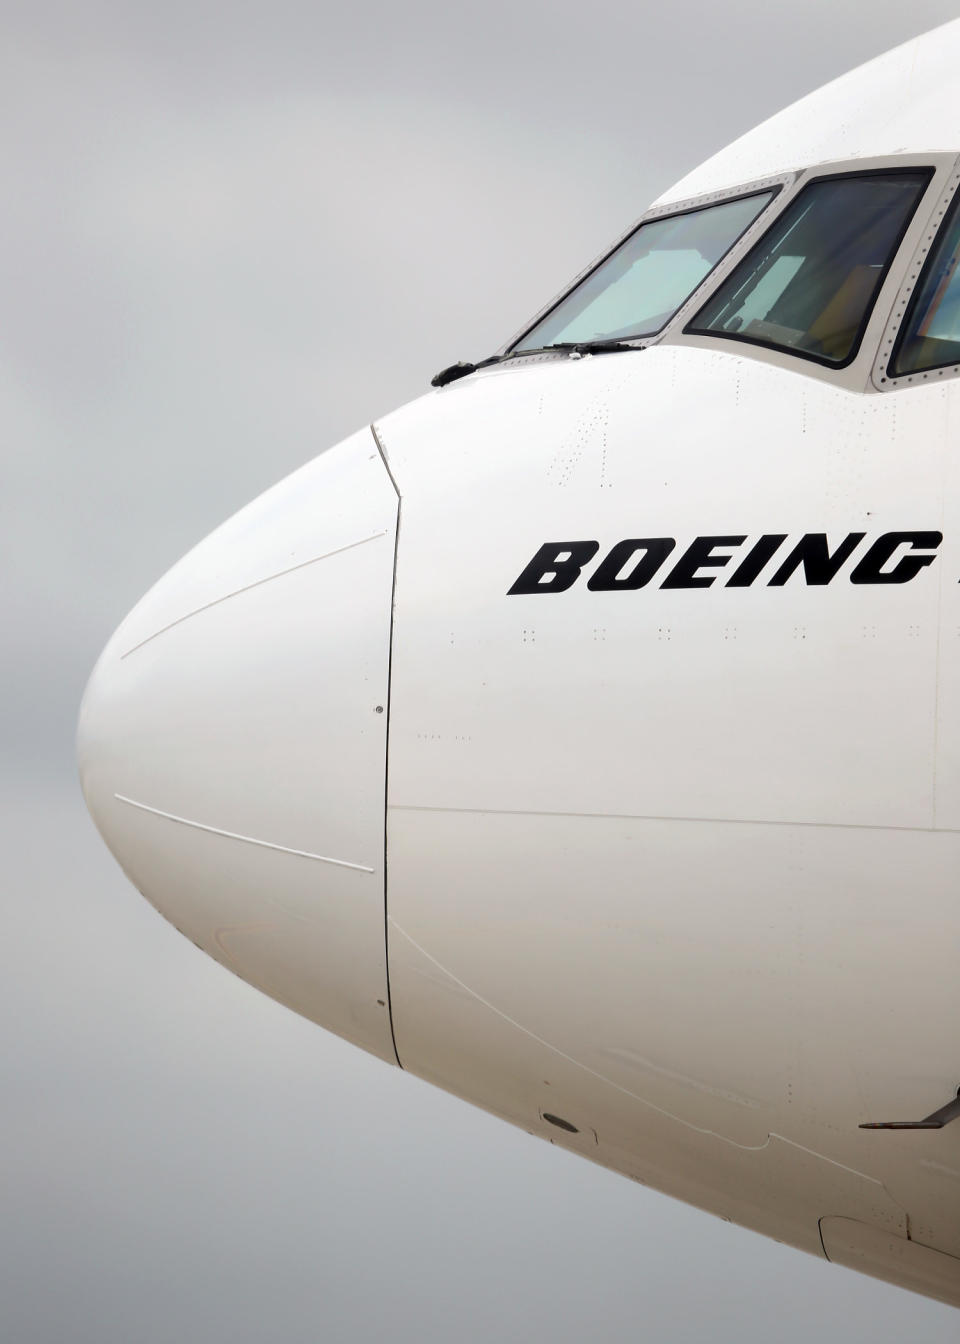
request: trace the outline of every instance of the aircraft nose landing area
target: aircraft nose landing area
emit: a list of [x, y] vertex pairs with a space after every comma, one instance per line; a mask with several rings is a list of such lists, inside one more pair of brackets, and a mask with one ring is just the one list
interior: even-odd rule
[[173, 568], [123, 622], [100, 658], [84, 697], [78, 743], [81, 779], [88, 807], [104, 838], [131, 881], [177, 928], [232, 971], [297, 1011], [388, 1061], [395, 1061], [388, 1013], [384, 929], [384, 809], [390, 620], [398, 499], [370, 433], [364, 430], [312, 462], [236, 515]]

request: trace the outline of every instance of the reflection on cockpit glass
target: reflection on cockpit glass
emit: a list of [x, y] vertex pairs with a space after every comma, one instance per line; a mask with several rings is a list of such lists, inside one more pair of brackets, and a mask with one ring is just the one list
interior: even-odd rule
[[654, 334], [662, 328], [768, 204], [775, 192], [766, 191], [644, 223], [513, 347], [516, 351], [534, 349], [557, 343], [631, 339]]
[[853, 359], [877, 293], [930, 175], [926, 169], [902, 173], [866, 174], [815, 181], [800, 192], [769, 231], [749, 253], [685, 330], [722, 336], [793, 351], [827, 364], [841, 365]]
[[955, 199], [938, 241], [928, 260], [922, 280], [912, 301], [890, 371], [894, 376], [943, 367], [960, 362], [960, 240], [960, 194]]

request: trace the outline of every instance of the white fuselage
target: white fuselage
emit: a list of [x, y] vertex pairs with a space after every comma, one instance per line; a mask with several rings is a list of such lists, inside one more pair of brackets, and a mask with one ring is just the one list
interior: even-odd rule
[[[83, 784], [94, 817], [131, 880], [179, 929], [239, 975], [329, 1029], [494, 1113], [658, 1189], [789, 1243], [960, 1305], [960, 1123], [932, 1132], [866, 1132], [861, 1122], [926, 1116], [960, 1087], [956, 965], [960, 936], [960, 378], [886, 378], [886, 361], [914, 279], [960, 177], [958, 117], [925, 138], [899, 52], [837, 83], [739, 143], [669, 193], [652, 214], [775, 182], [781, 195], [673, 320], [646, 348], [583, 357], [554, 353], [510, 359], [432, 392], [325, 453], [226, 523], [158, 584], [112, 637], [88, 689], [79, 737]], [[931, 174], [852, 361], [837, 371], [780, 351], [684, 332], [690, 316], [805, 184], [818, 176], [917, 167]], [[911, 46], [927, 119], [948, 102], [960, 36], [955, 25]], [[831, 111], [855, 97], [865, 112], [858, 131]], [[903, 85], [901, 123], [888, 93]]]

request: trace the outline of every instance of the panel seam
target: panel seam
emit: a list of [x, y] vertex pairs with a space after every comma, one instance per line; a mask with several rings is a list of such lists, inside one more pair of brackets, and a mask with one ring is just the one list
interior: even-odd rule
[[390, 971], [390, 938], [388, 906], [389, 878], [388, 823], [389, 789], [390, 735], [392, 707], [392, 670], [398, 558], [402, 504], [402, 498], [375, 427], [372, 423], [370, 429], [377, 450], [397, 497], [397, 508], [392, 578], [388, 646], [387, 686], [385, 710], [386, 717], [385, 734], [384, 769], [383, 877], [384, 881], [383, 903], [385, 972], [388, 1017], [393, 1050], [398, 1067], [404, 1068], [399, 1056], [394, 1025]]

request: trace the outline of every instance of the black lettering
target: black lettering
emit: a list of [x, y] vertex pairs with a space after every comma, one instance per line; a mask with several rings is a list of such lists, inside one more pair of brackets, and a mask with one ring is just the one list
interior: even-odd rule
[[714, 549], [719, 546], [735, 547], [741, 545], [746, 539], [745, 535], [696, 537], [662, 584], [661, 589], [696, 589], [709, 588], [715, 581], [716, 575], [698, 576], [697, 571], [702, 567], [722, 567], [728, 564], [731, 557], [727, 555], [713, 555]]
[[544, 543], [508, 591], [508, 595], [521, 594], [564, 592], [576, 582], [584, 565], [593, 558], [599, 548], [598, 541], [575, 541], [559, 543]]
[[[637, 590], [650, 582], [676, 544], [673, 538], [626, 539], [615, 545], [588, 581], [587, 588], [593, 591]], [[622, 572], [630, 560], [639, 550], [643, 555], [626, 575]]]
[[916, 532], [893, 532], [885, 534], [872, 544], [865, 555], [850, 574], [850, 581], [855, 584], [900, 584], [910, 581], [925, 567], [933, 563], [936, 554], [918, 555], [905, 554], [892, 569], [884, 571], [883, 566], [889, 562], [900, 546], [907, 545], [913, 550], [926, 550], [935, 551], [942, 541], [942, 534], [934, 531]]
[[802, 565], [806, 584], [819, 587], [829, 583], [866, 535], [863, 531], [849, 534], [834, 553], [830, 555], [826, 533], [806, 534], [770, 580], [768, 586], [783, 586], [791, 575]]
[[774, 554], [786, 539], [786, 534], [764, 534], [749, 552], [724, 586], [729, 587], [747, 587], [751, 585]]

